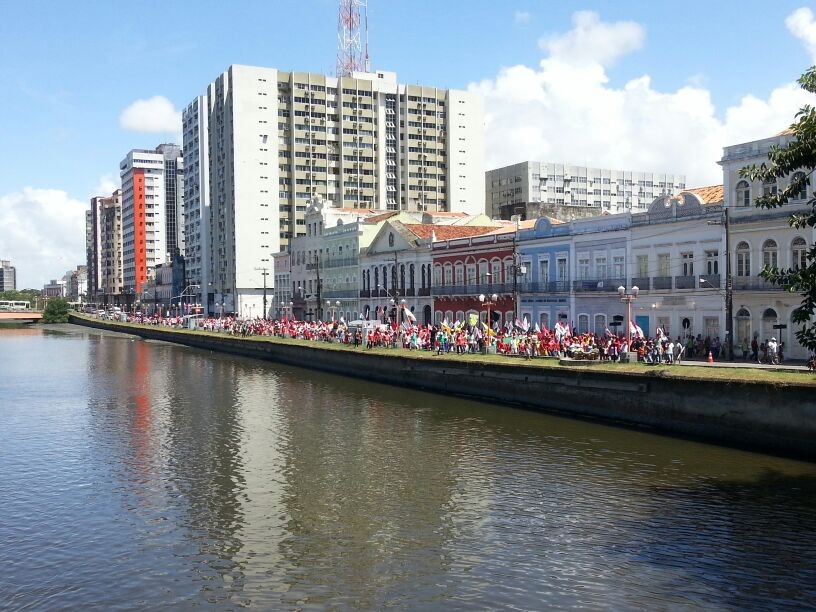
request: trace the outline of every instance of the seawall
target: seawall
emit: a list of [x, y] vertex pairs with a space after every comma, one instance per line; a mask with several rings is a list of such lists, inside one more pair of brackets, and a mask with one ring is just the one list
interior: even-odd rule
[[71, 315], [71, 323], [95, 328], [128, 333], [147, 339], [160, 340], [202, 349], [227, 353], [419, 389], [584, 418], [609, 421], [712, 442], [816, 461], [816, 387], [786, 383], [777, 385], [764, 382], [708, 380], [661, 377], [658, 371], [634, 372], [616, 372], [587, 368], [544, 368], [515, 361], [488, 363], [442, 356], [431, 358], [398, 354], [386, 356], [353, 349], [330, 349], [326, 345], [292, 344], [265, 337], [245, 338], [109, 322]]

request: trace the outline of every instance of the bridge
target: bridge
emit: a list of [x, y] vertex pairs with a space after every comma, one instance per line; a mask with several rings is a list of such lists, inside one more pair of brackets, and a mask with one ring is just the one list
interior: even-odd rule
[[42, 311], [34, 310], [26, 310], [8, 311], [4, 310], [0, 312], [0, 323], [34, 323], [42, 321]]

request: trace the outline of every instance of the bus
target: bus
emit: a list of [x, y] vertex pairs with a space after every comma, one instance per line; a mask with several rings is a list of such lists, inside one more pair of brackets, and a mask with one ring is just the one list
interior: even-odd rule
[[30, 301], [1, 300], [0, 300], [0, 310], [30, 310]]

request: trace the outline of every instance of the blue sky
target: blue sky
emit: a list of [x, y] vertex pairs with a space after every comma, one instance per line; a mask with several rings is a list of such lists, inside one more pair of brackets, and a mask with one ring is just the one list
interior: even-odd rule
[[[797, 39], [785, 20], [805, 3], [786, 1], [651, 3], [629, 1], [572, 3], [526, 0], [513, 3], [369, 0], [370, 45], [373, 68], [397, 71], [400, 80], [461, 89], [479, 81], [486, 97], [488, 165], [535, 157], [555, 161], [586, 160], [600, 165], [612, 156], [606, 145], [581, 132], [583, 120], [575, 120], [571, 132], [557, 132], [547, 126], [549, 113], [558, 115], [554, 62], [541, 70], [538, 63], [562, 49], [560, 60], [569, 64], [573, 47], [568, 34], [579, 28], [578, 11], [595, 12], [581, 27], [596, 51], [581, 66], [593, 66], [586, 90], [591, 97], [594, 86], [615, 93], [646, 74], [649, 85], [640, 84], [653, 112], [669, 102], [687, 103], [676, 92], [690, 86], [701, 109], [693, 115], [723, 139], [753, 136], [752, 132], [730, 127], [729, 114], [742, 114], [744, 96], [752, 96], [777, 110], [751, 115], [774, 129], [791, 104], [773, 105], [774, 92], [794, 81], [813, 60], [816, 32], [808, 48], [809, 23]], [[0, 98], [0, 199], [9, 214], [30, 205], [59, 228], [59, 214], [66, 214], [64, 228], [76, 223], [76, 205], [117, 177], [118, 162], [130, 148], [155, 146], [173, 135], [124, 130], [118, 120], [124, 109], [137, 100], [164, 95], [179, 110], [232, 62], [331, 73], [336, 55], [336, 0], [143, 1], [138, 3], [80, 0], [73, 2], [0, 0], [0, 70], [6, 90]], [[28, 248], [0, 236], [0, 256], [16, 260], [22, 284], [38, 284], [81, 262], [82, 237], [57, 236], [52, 226]], [[681, 157], [673, 160], [656, 147], [654, 155], [632, 152], [631, 164], [648, 165], [688, 173], [690, 182], [716, 181], [711, 152], [701, 170]], [[541, 79], [542, 106], [526, 106], [525, 82]], [[539, 127], [539, 136], [514, 139], [526, 126], [508, 123], [519, 117]], [[503, 82], [501, 69], [523, 66], [514, 82]], [[629, 121], [637, 112], [630, 112], [603, 121]], [[45, 256], [58, 260], [47, 272]], [[44, 259], [26, 270], [25, 260]], [[558, 41], [541, 47], [541, 38]]]

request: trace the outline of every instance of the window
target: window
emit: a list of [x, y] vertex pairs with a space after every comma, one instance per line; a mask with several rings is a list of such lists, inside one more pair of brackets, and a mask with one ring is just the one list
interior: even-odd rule
[[464, 284], [464, 266], [460, 263], [455, 264], [455, 280], [454, 284], [460, 286]]
[[750, 199], [751, 195], [750, 191], [750, 185], [746, 180], [742, 180], [738, 182], [736, 189], [736, 207], [748, 207], [750, 204]]
[[607, 278], [607, 260], [606, 256], [596, 256], [595, 263], [596, 277], [602, 279]]
[[494, 260], [491, 264], [492, 269], [491, 270], [491, 283], [499, 283], [503, 282], [502, 277], [502, 271], [501, 262], [498, 260]]
[[792, 186], [800, 182], [802, 183], [792, 197], [793, 200], [805, 200], [807, 197], [807, 186], [805, 180], [805, 176], [804, 172], [797, 172], [792, 175], [791, 182]]
[[582, 255], [578, 257], [577, 265], [578, 279], [580, 280], [584, 280], [589, 278], [589, 272], [590, 260], [588, 255]]
[[693, 265], [694, 261], [694, 257], [692, 252], [685, 252], [681, 254], [682, 268], [682, 272], [683, 276], [694, 276], [694, 269]]
[[434, 286], [442, 286], [442, 270], [441, 266], [434, 266], [433, 273], [433, 282]]
[[777, 193], [777, 185], [775, 179], [769, 179], [764, 181], [763, 182], [763, 196], [775, 196]]
[[539, 260], [539, 279], [540, 283], [545, 284], [549, 283], [549, 259], [543, 258]]
[[467, 273], [466, 284], [470, 286], [477, 284], [476, 281], [476, 265], [471, 263], [472, 264], [467, 264], [466, 271]]
[[718, 264], [718, 260], [719, 254], [718, 250], [707, 250], [706, 253], [706, 273], [709, 275], [715, 275], [719, 274]]
[[579, 314], [578, 319], [578, 334], [584, 334], [589, 332], [589, 315], [585, 314]]
[[799, 270], [800, 269], [804, 269], [807, 265], [806, 261], [807, 249], [806, 241], [801, 237], [796, 237], [792, 243], [792, 268]]
[[595, 323], [594, 330], [595, 334], [599, 336], [603, 336], [607, 327], [606, 318], [606, 314], [595, 314]]
[[540, 313], [540, 327], [542, 330], [550, 328], [549, 327], [549, 313], [547, 312], [544, 312]]
[[637, 255], [637, 274], [639, 278], [645, 278], [649, 276], [648, 263], [648, 255]]
[[620, 255], [618, 256], [613, 256], [613, 269], [612, 273], [614, 278], [620, 279], [624, 278], [624, 269], [625, 265], [624, 260], [624, 256]]
[[667, 253], [658, 254], [658, 272], [659, 276], [664, 277], [670, 276], [670, 255]]
[[763, 244], [763, 266], [771, 268], [778, 268], [778, 248], [777, 244], [774, 240], [770, 239]]
[[557, 280], [568, 280], [568, 274], [567, 257], [558, 257], [557, 262]]
[[737, 260], [736, 264], [736, 275], [742, 277], [746, 277], [751, 275], [750, 266], [750, 246], [745, 242], [740, 242], [736, 248], [736, 256]]
[[669, 337], [671, 332], [670, 327], [670, 317], [662, 316], [657, 318], [656, 322], [658, 327], [660, 327], [666, 336]]

